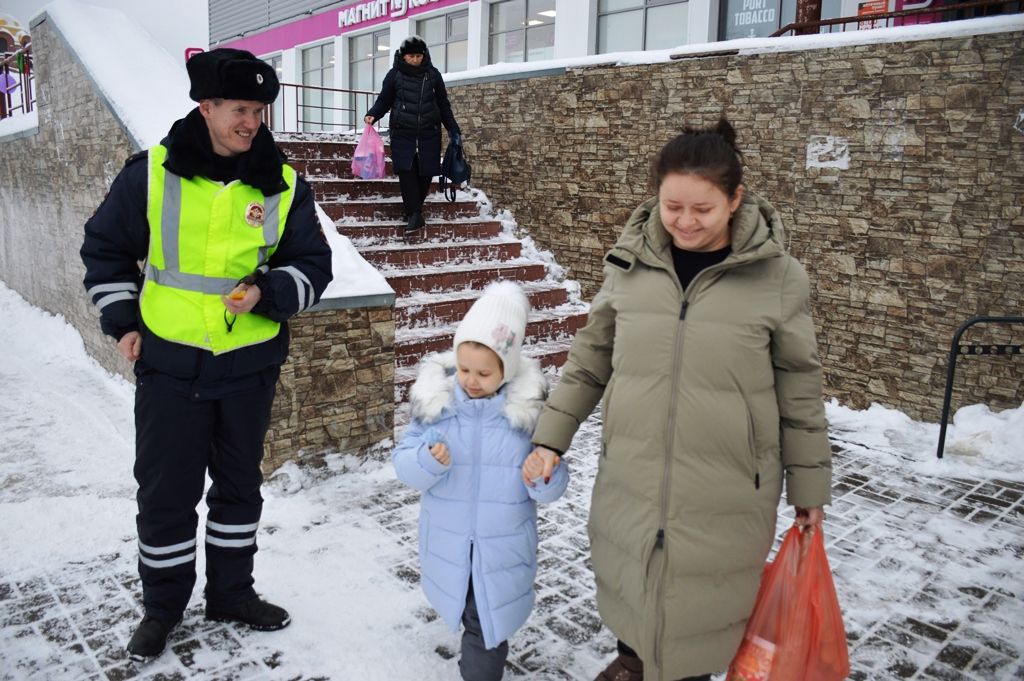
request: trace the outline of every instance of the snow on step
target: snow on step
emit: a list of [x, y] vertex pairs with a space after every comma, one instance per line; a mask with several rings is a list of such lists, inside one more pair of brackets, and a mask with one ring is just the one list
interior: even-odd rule
[[405, 244], [424, 243], [460, 243], [464, 241], [480, 240], [499, 236], [502, 231], [502, 224], [496, 220], [474, 219], [445, 221], [428, 221], [425, 227], [410, 234], [405, 233], [405, 222], [380, 220], [371, 222], [339, 220], [335, 223], [339, 232], [349, 238], [357, 248], [364, 249], [374, 246], [400, 242]]
[[[440, 293], [419, 293], [397, 299], [395, 308], [396, 324], [411, 327], [428, 324], [443, 325], [456, 322], [462, 319], [472, 304], [483, 292], [478, 289], [467, 288], [459, 291], [447, 291]], [[541, 281], [520, 283], [532, 306], [535, 310], [560, 306], [569, 300], [568, 291], [557, 282]]]
[[379, 268], [392, 267], [411, 267], [472, 261], [490, 260], [511, 261], [521, 256], [522, 244], [516, 240], [499, 238], [485, 241], [468, 241], [453, 243], [423, 244], [404, 244], [398, 243], [359, 249], [362, 256], [369, 262]]
[[[396, 365], [403, 366], [416, 363], [426, 353], [446, 350], [450, 347], [457, 325], [457, 321], [440, 327], [428, 325], [396, 329], [395, 344]], [[529, 316], [526, 329], [526, 337], [535, 340], [555, 340], [563, 338], [572, 338], [579, 329], [587, 322], [587, 307], [574, 303], [568, 303], [561, 306], [533, 311]]]

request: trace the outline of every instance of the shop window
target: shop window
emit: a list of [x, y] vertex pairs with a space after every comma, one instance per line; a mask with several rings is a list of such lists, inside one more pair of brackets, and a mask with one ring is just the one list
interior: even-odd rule
[[441, 73], [446, 73], [466, 70], [468, 63], [468, 11], [463, 10], [418, 21], [416, 32], [426, 41], [434, 65]]
[[665, 49], [685, 44], [687, 40], [689, 6], [687, 0], [598, 0], [598, 53]]
[[555, 0], [504, 0], [490, 5], [489, 36], [490, 40], [489, 63], [534, 61], [554, 58], [554, 48]]
[[[375, 32], [349, 38], [349, 89], [370, 92], [379, 92], [384, 78], [393, 63], [393, 52], [390, 46], [389, 29]], [[350, 94], [347, 108], [345, 124], [351, 126], [358, 126], [375, 99], [371, 96], [358, 94]], [[389, 116], [385, 116], [380, 127], [387, 127]]]
[[335, 124], [334, 93], [329, 88], [334, 88], [334, 41], [301, 50], [302, 85], [303, 84], [299, 119], [302, 131], [318, 131], [331, 130]]
[[781, 0], [724, 0], [721, 5], [721, 10], [719, 36], [724, 40], [769, 36], [781, 26], [782, 16], [788, 14], [787, 24], [795, 14], [795, 1], [785, 2]]

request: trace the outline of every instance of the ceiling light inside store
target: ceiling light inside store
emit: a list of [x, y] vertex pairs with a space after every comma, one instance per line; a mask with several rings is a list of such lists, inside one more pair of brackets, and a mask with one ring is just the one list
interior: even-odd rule
[[543, 21], [535, 19], [530, 19], [527, 23], [528, 27], [529, 26], [543, 25], [545, 23]]
[[556, 11], [552, 9], [553, 10], [547, 10], [536, 13], [539, 14], [537, 15], [553, 18], [556, 16]]

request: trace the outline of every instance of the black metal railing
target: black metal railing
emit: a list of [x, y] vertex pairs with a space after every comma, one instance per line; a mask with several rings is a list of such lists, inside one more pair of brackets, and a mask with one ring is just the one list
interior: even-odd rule
[[375, 100], [377, 93], [372, 91], [342, 89], [281, 82], [281, 91], [276, 101], [265, 109], [264, 122], [275, 132], [346, 132], [361, 129], [363, 125], [363, 117]]
[[32, 61], [31, 42], [13, 53], [3, 54], [0, 60], [0, 119], [30, 112], [34, 109], [35, 102], [34, 85], [34, 71]]
[[937, 458], [941, 459], [943, 455], [956, 365], [957, 359], [961, 356], [1022, 355], [1022, 345], [1018, 344], [995, 343], [983, 344], [961, 344], [961, 338], [966, 330], [975, 324], [984, 323], [1007, 324], [1024, 324], [1024, 317], [1012, 316], [999, 317], [987, 316], [977, 316], [969, 319], [961, 325], [955, 333], [952, 341], [948, 360], [947, 375], [937, 452]]
[[940, 4], [918, 9], [884, 12], [806, 22], [796, 22], [788, 24], [771, 34], [772, 37], [791, 35], [815, 35], [821, 33], [843, 32], [843, 31], [951, 21], [1003, 14], [1010, 14], [1024, 12], [1024, 3], [1020, 0], [977, 0], [970, 2]]

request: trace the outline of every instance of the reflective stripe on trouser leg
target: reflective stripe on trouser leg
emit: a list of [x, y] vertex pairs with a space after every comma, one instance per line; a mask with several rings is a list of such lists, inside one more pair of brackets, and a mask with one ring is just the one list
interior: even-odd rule
[[181, 617], [190, 598], [196, 579], [195, 567], [197, 518], [196, 507], [202, 496], [215, 414], [212, 403], [193, 402], [186, 396], [162, 386], [149, 375], [137, 379], [135, 412], [136, 428], [136, 456], [134, 472], [139, 486], [137, 524], [139, 540], [139, 572], [143, 588], [143, 604], [147, 613], [165, 620], [175, 620]]
[[271, 384], [217, 401], [218, 417], [209, 467], [212, 484], [207, 494], [208, 515], [205, 544], [207, 563], [206, 601], [222, 606], [230, 606], [247, 600], [255, 595], [253, 574], [254, 556], [257, 550], [256, 538], [262, 509], [260, 487], [262, 482], [261, 463], [265, 436], [269, 426], [271, 409], [276, 385]]

